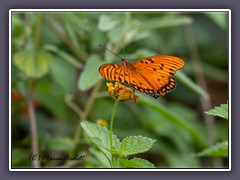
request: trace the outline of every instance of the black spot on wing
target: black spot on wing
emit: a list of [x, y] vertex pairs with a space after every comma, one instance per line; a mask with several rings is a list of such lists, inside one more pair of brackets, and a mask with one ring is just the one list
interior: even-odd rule
[[155, 62], [150, 58], [151, 57], [147, 58], [146, 59], [152, 63]]
[[175, 74], [173, 72], [169, 72], [169, 75], [172, 76]]

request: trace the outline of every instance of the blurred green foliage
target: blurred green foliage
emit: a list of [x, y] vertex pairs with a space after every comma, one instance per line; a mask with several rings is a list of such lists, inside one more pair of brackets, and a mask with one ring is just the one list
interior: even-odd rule
[[105, 127], [91, 123], [85, 121], [81, 123], [81, 125], [84, 130], [89, 137], [89, 138], [98, 148], [98, 149], [102, 151], [102, 153], [108, 161], [108, 165], [104, 167], [121, 168], [140, 168], [138, 167], [147, 168], [154, 168], [155, 166], [150, 162], [144, 159], [138, 158], [127, 159], [129, 158], [127, 157], [137, 154], [143, 153], [147, 151], [151, 148], [155, 141], [149, 138], [141, 136], [129, 136], [125, 138], [120, 142], [120, 141], [117, 137], [117, 136], [112, 133], [112, 129], [109, 129], [109, 130]]
[[[156, 99], [137, 92], [141, 99], [139, 103], [126, 101], [121, 103], [117, 110], [113, 131], [121, 140], [127, 136], [141, 135], [157, 140], [149, 152], [138, 155], [153, 163], [158, 168], [193, 168], [216, 167], [213, 157], [197, 157], [192, 155], [203, 150], [210, 145], [206, 124], [204, 122], [204, 112], [201, 108], [199, 98], [212, 103], [212, 107], [228, 102], [228, 12], [12, 12], [12, 65], [11, 69], [12, 77], [12, 140], [12, 168], [32, 167], [32, 163], [29, 159], [31, 148], [30, 119], [28, 113], [29, 107], [26, 102], [29, 91], [29, 83], [34, 93], [34, 105], [37, 122], [39, 150], [40, 154], [49, 154], [54, 157], [69, 154], [74, 157], [85, 154], [85, 159], [80, 161], [41, 161], [41, 166], [58, 166], [86, 168], [96, 168], [108, 166], [101, 153], [91, 142], [81, 129], [80, 123], [85, 120], [95, 123], [99, 119], [110, 120], [114, 101], [107, 96], [107, 88], [98, 71], [100, 65], [109, 62], [121, 63], [119, 58], [101, 48], [98, 44], [103, 44], [109, 49], [132, 62], [147, 56], [161, 54], [175, 55], [185, 60], [186, 66], [175, 74], [178, 83], [177, 88], [172, 92], [163, 97]], [[196, 71], [193, 67], [193, 61], [188, 43], [190, 36], [186, 31], [186, 27], [191, 27], [203, 70], [203, 76], [207, 83], [208, 89], [207, 93], [197, 82]], [[228, 139], [228, 122], [215, 120], [216, 142]], [[228, 158], [220, 156], [220, 166], [228, 167]]]

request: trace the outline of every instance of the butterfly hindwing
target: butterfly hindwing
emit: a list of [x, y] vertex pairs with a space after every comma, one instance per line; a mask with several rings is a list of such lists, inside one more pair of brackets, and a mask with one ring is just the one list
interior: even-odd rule
[[130, 85], [134, 88], [142, 92], [150, 95], [156, 98], [163, 96], [167, 93], [175, 89], [176, 85], [176, 81], [173, 77], [176, 71], [184, 66], [184, 61], [178, 57], [162, 55], [153, 56], [141, 59], [132, 64], [130, 64], [127, 60], [123, 60], [124, 65], [120, 65], [112, 63], [113, 64], [106, 64], [102, 65], [99, 69], [100, 74], [105, 78], [109, 80], [114, 81], [121, 82]]
[[139, 60], [133, 64], [136, 68], [137, 70], [143, 77], [145, 79], [147, 78], [151, 84], [155, 84], [152, 86], [152, 90], [155, 92], [151, 94], [149, 94], [154, 96], [155, 97], [160, 95], [164, 97], [165, 93], [169, 92], [175, 89], [176, 85], [176, 81], [173, 77], [176, 71], [184, 66], [184, 61], [178, 57], [162, 55], [158, 55], [160, 56], [153, 56], [149, 57]]

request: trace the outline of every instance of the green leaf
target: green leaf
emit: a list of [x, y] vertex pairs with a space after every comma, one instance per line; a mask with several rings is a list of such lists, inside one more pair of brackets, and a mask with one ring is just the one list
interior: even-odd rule
[[88, 43], [90, 43], [89, 47], [90, 45], [89, 49], [90, 47], [91, 51], [95, 51], [96, 49], [96, 52], [99, 47], [99, 43], [104, 44], [106, 44], [108, 40], [107, 41], [106, 34], [103, 32], [98, 30], [97, 26], [95, 24], [91, 26], [91, 34], [89, 34], [90, 38], [90, 42]]
[[120, 27], [118, 27], [114, 29], [108, 33], [108, 37], [110, 41], [111, 42], [116, 44], [120, 42], [122, 42], [123, 35], [124, 29], [121, 25]]
[[104, 154], [107, 152], [103, 152], [96, 149], [96, 147], [92, 148], [90, 148], [89, 151], [93, 154], [95, 155], [95, 159], [99, 161], [98, 164], [98, 165], [101, 164], [103, 168], [111, 168], [111, 164], [109, 158]]
[[228, 27], [228, 12], [205, 12], [205, 14], [215, 22], [220, 28], [225, 29]]
[[189, 132], [190, 132], [192, 136], [196, 141], [199, 146], [204, 147], [207, 145], [206, 142], [201, 134], [196, 130], [194, 126], [191, 125], [186, 123], [184, 119], [178, 114], [167, 107], [166, 107], [161, 103], [158, 101], [154, 101], [153, 98], [148, 96], [141, 93], [137, 94], [140, 96], [140, 100], [138, 103], [143, 105], [147, 107], [157, 111], [158, 112], [162, 115], [166, 116], [167, 118], [181, 127], [185, 129]]
[[54, 80], [62, 87], [68, 92], [71, 93], [72, 90], [74, 86], [75, 80], [77, 76], [77, 72], [75, 68], [70, 64], [68, 62], [61, 58], [55, 57], [53, 61], [53, 65], [52, 65], [50, 74], [52, 75], [53, 79]]
[[197, 156], [201, 156], [214, 157], [228, 157], [228, 143], [226, 140], [225, 142], [219, 143], [208, 148], [197, 154]]
[[62, 15], [61, 18], [63, 22], [64, 28], [65, 28], [67, 33], [70, 40], [74, 45], [77, 49], [80, 49], [78, 41], [78, 36], [76, 31], [74, 31], [74, 26], [73, 26], [71, 21], [68, 19], [70, 19], [72, 15], [70, 14], [69, 13], [66, 17], [66, 15]]
[[200, 95], [206, 99], [207, 100], [209, 99], [209, 95], [198, 85], [196, 84], [188, 77], [183, 73], [180, 71], [178, 72], [177, 72], [175, 76], [176, 76], [177, 80], [178, 79], [189, 88], [195, 92], [196, 93]]
[[119, 21], [116, 20], [111, 17], [113, 16], [107, 15], [109, 16], [105, 15], [101, 15], [99, 19], [98, 28], [99, 30], [104, 32], [109, 31], [115, 28], [118, 23], [119, 25]]
[[40, 78], [48, 73], [49, 69], [51, 65], [52, 56], [48, 53], [43, 51], [37, 51], [23, 50], [14, 54], [13, 59], [14, 64], [17, 66], [20, 71], [28, 77], [31, 78]]
[[121, 21], [121, 25], [120, 25], [116, 27], [107, 34], [110, 41], [111, 42], [115, 44], [123, 43], [123, 42], [125, 38], [128, 39], [127, 37], [129, 36], [133, 36], [131, 35], [132, 33], [127, 31], [130, 29], [132, 29], [132, 27], [135, 27], [135, 22], [134, 20], [130, 20], [131, 16], [129, 12], [125, 12], [122, 20]]
[[147, 31], [154, 29], [161, 28], [171, 27], [176, 26], [190, 24], [193, 22], [192, 18], [185, 16], [181, 16], [175, 17], [177, 16], [171, 16], [173, 17], [160, 18], [156, 18], [145, 21], [138, 26], [137, 25], [134, 29], [139, 33]]
[[216, 107], [215, 108], [210, 110], [206, 112], [205, 113], [209, 115], [218, 116], [223, 118], [228, 119], [228, 104], [221, 104], [220, 106]]
[[[95, 124], [91, 123], [84, 121], [86, 122], [82, 122], [81, 125], [82, 126], [84, 130], [90, 138], [91, 141], [98, 146], [107, 150], [110, 151], [110, 134], [109, 130], [105, 127]], [[116, 135], [113, 135], [113, 145], [117, 148], [119, 148], [120, 142]]]
[[216, 65], [212, 65], [205, 63], [206, 64], [202, 64], [204, 72], [204, 74], [213, 80], [216, 81], [224, 83], [228, 83], [228, 72], [226, 70], [220, 69], [221, 68], [214, 66]]
[[48, 45], [44, 46], [45, 51], [46, 50], [54, 53], [58, 56], [63, 59], [67, 62], [73, 66], [78, 69], [81, 69], [82, 68], [82, 64], [79, 62], [78, 61], [75, 57], [68, 53], [63, 50], [60, 49], [55, 46], [51, 45]]
[[121, 160], [120, 158], [120, 163], [121, 167], [126, 168], [155, 168], [154, 164], [153, 164], [148, 161], [144, 159], [138, 158], [134, 158], [129, 160], [124, 158], [122, 158]]
[[50, 139], [48, 143], [48, 147], [49, 149], [59, 151], [70, 152], [74, 150], [74, 145], [71, 139], [63, 137], [56, 137], [51, 139]]
[[120, 147], [120, 151], [119, 149], [120, 154], [126, 156], [141, 153], [148, 151], [152, 146], [153, 144], [156, 140], [153, 140], [149, 138], [140, 136], [131, 136], [127, 137], [121, 142]]
[[83, 71], [80, 76], [78, 83], [78, 86], [80, 90], [85, 91], [89, 89], [95, 85], [101, 78], [100, 74], [99, 73], [99, 67], [103, 64], [99, 56], [95, 55], [91, 55], [88, 59], [85, 66]]

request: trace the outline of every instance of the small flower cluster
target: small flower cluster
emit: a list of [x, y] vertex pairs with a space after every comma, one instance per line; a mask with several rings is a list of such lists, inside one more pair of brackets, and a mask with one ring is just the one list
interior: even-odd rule
[[104, 119], [98, 119], [96, 122], [97, 124], [102, 126], [107, 127], [108, 126], [108, 122]]
[[122, 101], [127, 100], [135, 100], [135, 102], [139, 101], [140, 97], [134, 94], [136, 93], [129, 88], [117, 82], [113, 85], [112, 83], [106, 83], [106, 84], [108, 87], [108, 92], [109, 94], [113, 99]]

